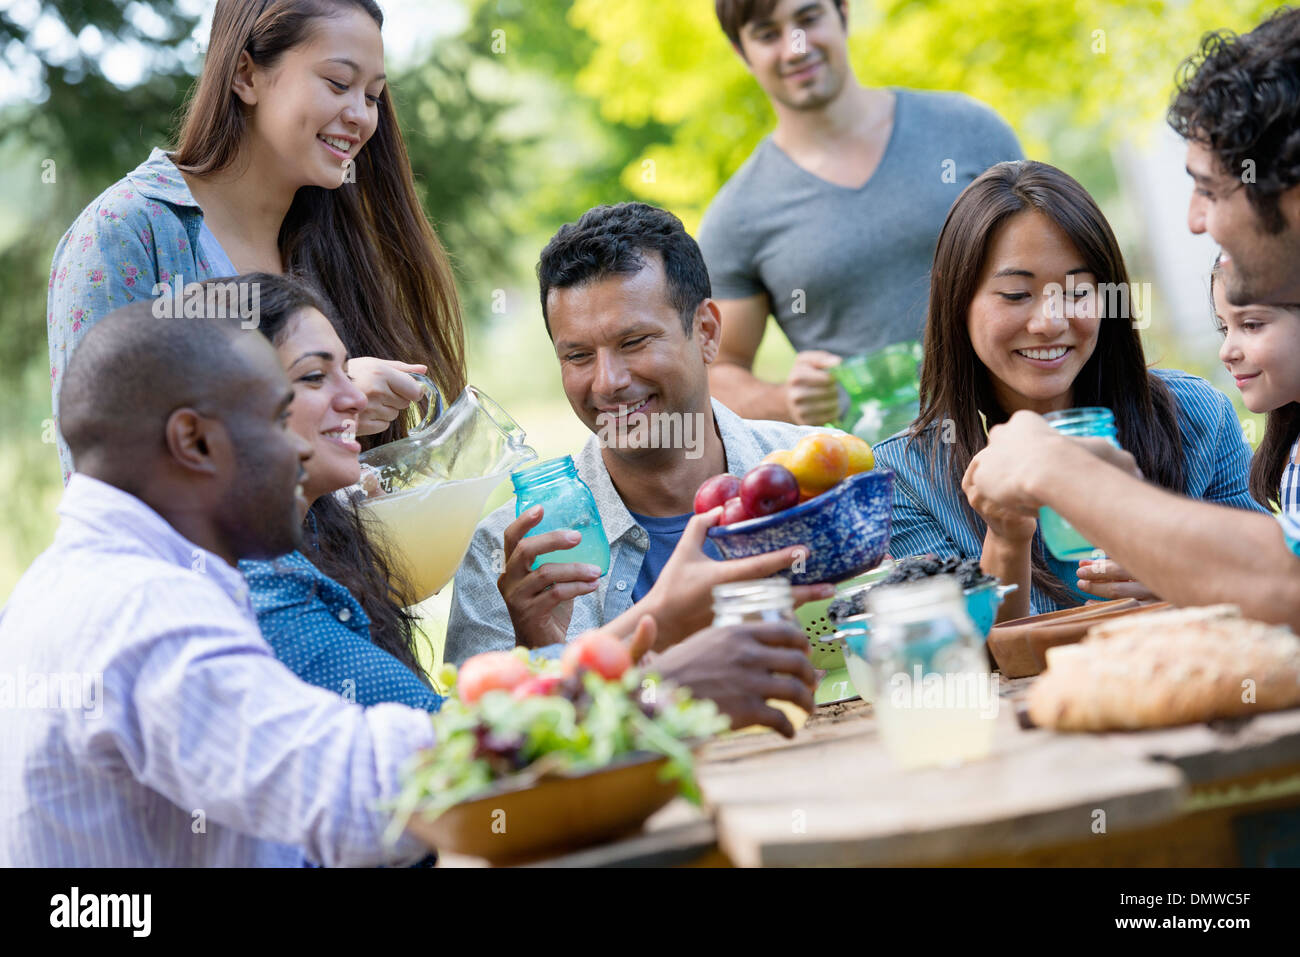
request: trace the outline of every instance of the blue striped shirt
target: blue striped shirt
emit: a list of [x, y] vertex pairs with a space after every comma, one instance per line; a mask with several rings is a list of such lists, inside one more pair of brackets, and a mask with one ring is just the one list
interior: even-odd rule
[[1290, 449], [1289, 457], [1281, 478], [1279, 493], [1279, 510], [1278, 519], [1283, 529], [1287, 545], [1293, 553], [1300, 557], [1300, 467], [1297, 463], [1297, 455], [1300, 455], [1300, 439]]
[[304, 857], [330, 866], [411, 863], [425, 852], [407, 837], [391, 848], [381, 840], [389, 815], [380, 805], [397, 797], [402, 767], [416, 750], [434, 745], [429, 714], [388, 703], [365, 710], [301, 681], [274, 658], [258, 630], [243, 577], [218, 556], [195, 546], [138, 498], [82, 474], [74, 474], [59, 506], [61, 520], [54, 542], [22, 576], [0, 618], [0, 866], [300, 866]]
[[[893, 557], [931, 553], [941, 556], [981, 557], [984, 532], [982, 520], [977, 528], [959, 484], [949, 478], [946, 449], [942, 452], [938, 469], [932, 465], [928, 447], [934, 436], [941, 436], [941, 426], [935, 424], [914, 445], [902, 432], [875, 446], [876, 465], [895, 471], [893, 522], [890, 551]], [[1240, 422], [1229, 399], [1203, 379], [1179, 370], [1151, 370], [1167, 385], [1175, 400], [1183, 447], [1184, 491], [1187, 496], [1254, 511], [1263, 511], [1248, 493], [1248, 480], [1251, 452], [1243, 437]], [[1035, 587], [1031, 589], [1030, 606], [1033, 615], [1079, 604], [1095, 597], [1077, 589], [1077, 562], [1056, 560], [1043, 546], [1040, 533], [1036, 531], [1032, 547], [1046, 556], [1048, 569], [1071, 589], [1075, 602], [1058, 603]]]

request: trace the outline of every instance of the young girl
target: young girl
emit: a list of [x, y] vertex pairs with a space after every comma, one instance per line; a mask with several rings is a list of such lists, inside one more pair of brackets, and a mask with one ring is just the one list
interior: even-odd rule
[[[399, 416], [421, 392], [410, 372], [427, 372], [446, 396], [457, 396], [465, 383], [463, 328], [448, 259], [421, 209], [385, 80], [380, 11], [372, 0], [218, 0], [204, 67], [188, 104], [176, 149], [168, 153], [156, 148], [144, 163], [93, 201], [73, 224], [56, 249], [49, 287], [47, 322], [56, 419], [60, 377], [70, 353], [93, 322], [130, 300], [158, 295], [167, 286], [249, 271], [302, 274], [316, 283], [339, 319], [339, 335], [353, 356], [350, 371], [367, 398], [356, 432], [385, 442], [402, 434]], [[61, 438], [59, 448], [66, 481], [73, 465]]]
[[961, 479], [971, 459], [987, 443], [987, 430], [1022, 408], [1043, 413], [1075, 407], [1100, 406], [1113, 410], [1120, 444], [1133, 455], [1147, 480], [1191, 496], [1257, 510], [1245, 486], [1250, 455], [1229, 400], [1202, 379], [1175, 370], [1148, 370], [1132, 306], [1129, 278], [1118, 243], [1096, 203], [1076, 181], [1056, 168], [1038, 162], [1009, 162], [990, 167], [957, 198], [940, 235], [934, 259], [921, 386], [922, 412], [910, 429], [876, 446], [876, 462], [896, 471], [892, 555], [931, 553], [979, 558], [986, 571], [1020, 587], [1001, 607], [999, 621], [1076, 605], [1092, 597], [1110, 597], [1121, 585], [1127, 594], [1151, 595], [1112, 562], [1078, 564], [1055, 559], [1045, 549], [1035, 520], [962, 495]]
[[1228, 302], [1218, 260], [1211, 275], [1211, 289], [1219, 331], [1224, 340], [1218, 356], [1234, 378], [1246, 407], [1255, 413], [1266, 413], [1265, 433], [1257, 449], [1251, 467], [1249, 485], [1252, 496], [1263, 506], [1280, 511], [1283, 515], [1300, 520], [1300, 396], [1300, 308], [1257, 305], [1234, 306]]

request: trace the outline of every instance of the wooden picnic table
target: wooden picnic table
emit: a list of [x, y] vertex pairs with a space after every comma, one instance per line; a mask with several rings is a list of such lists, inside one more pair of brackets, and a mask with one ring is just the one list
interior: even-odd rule
[[[859, 700], [821, 707], [792, 741], [770, 732], [727, 737], [706, 744], [696, 768], [707, 807], [674, 801], [651, 819], [643, 832], [619, 841], [538, 862], [531, 866], [739, 866], [1074, 865], [1163, 866], [1300, 864], [1300, 709], [1260, 715], [1251, 719], [1152, 731], [1104, 734], [1066, 734], [1020, 726], [1014, 711], [1033, 678], [1004, 679], [993, 752], [988, 759], [954, 768], [901, 771], [880, 743], [870, 706]], [[477, 863], [447, 855], [443, 867]]]

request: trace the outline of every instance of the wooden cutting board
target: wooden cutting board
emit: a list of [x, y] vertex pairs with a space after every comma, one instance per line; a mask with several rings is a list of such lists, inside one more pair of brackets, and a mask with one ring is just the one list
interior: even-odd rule
[[1037, 675], [1046, 669], [1045, 652], [1051, 647], [1080, 641], [1093, 625], [1132, 615], [1171, 607], [1168, 602], [1140, 602], [1135, 599], [1119, 599], [1015, 620], [995, 626], [991, 631], [987, 642], [988, 648], [1002, 674], [1007, 678]]

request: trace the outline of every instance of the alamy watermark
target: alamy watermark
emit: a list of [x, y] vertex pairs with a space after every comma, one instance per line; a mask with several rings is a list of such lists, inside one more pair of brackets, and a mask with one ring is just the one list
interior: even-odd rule
[[628, 412], [625, 405], [617, 413], [603, 412], [597, 416], [597, 436], [602, 448], [631, 449], [684, 449], [686, 459], [698, 459], [704, 455], [704, 437], [709, 424], [706, 415], [702, 413]]
[[160, 319], [183, 318], [238, 319], [242, 329], [256, 329], [260, 323], [260, 283], [255, 281], [199, 282], [184, 283], [183, 276], [177, 274], [168, 281], [156, 283], [152, 288], [152, 294], [155, 298], [152, 307], [153, 316]]
[[97, 719], [103, 715], [103, 673], [60, 672], [52, 673], [28, 672], [23, 668], [15, 672], [0, 672], [0, 710], [78, 710], [86, 712], [86, 718]]
[[1088, 314], [1130, 320], [1134, 329], [1147, 329], [1150, 325], [1152, 288], [1150, 283], [1097, 283], [1077, 282], [1072, 274], [1067, 276], [1065, 286], [1055, 282], [1044, 285], [1044, 296], [1050, 299], [1056, 315], [1073, 318], [1087, 298], [1095, 295], [1096, 301], [1088, 306]]
[[900, 710], [940, 709], [978, 711], [981, 718], [996, 718], [1000, 704], [999, 687], [999, 676], [994, 673], [971, 671], [939, 672], [925, 672], [920, 664], [915, 664], [911, 673], [900, 671], [890, 676], [885, 687], [890, 707]]

